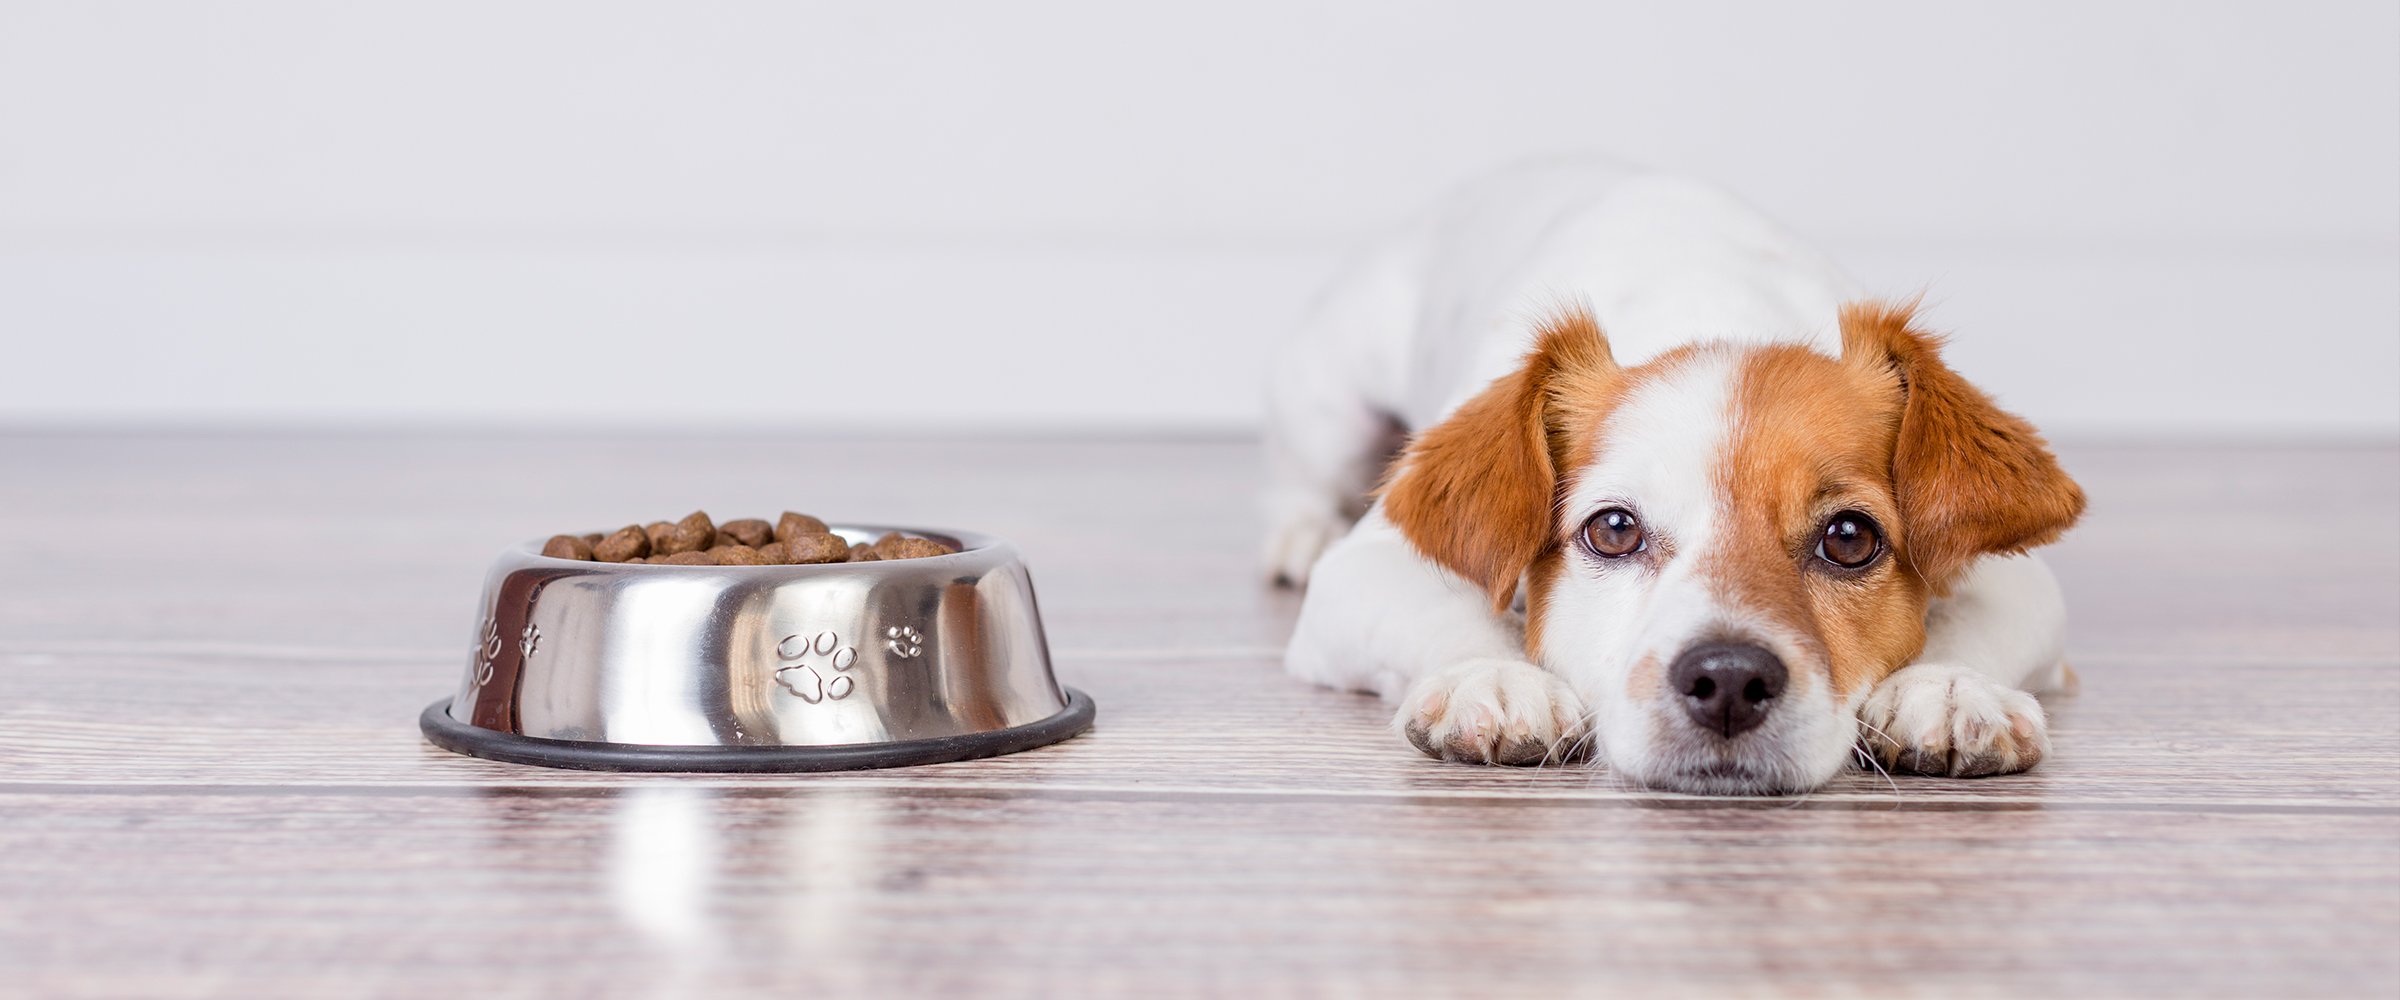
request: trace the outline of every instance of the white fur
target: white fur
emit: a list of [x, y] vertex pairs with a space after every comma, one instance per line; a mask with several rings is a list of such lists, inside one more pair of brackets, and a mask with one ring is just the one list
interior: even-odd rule
[[1416, 681], [1449, 666], [1473, 660], [1523, 660], [1522, 622], [1492, 613], [1482, 590], [1428, 562], [1382, 514], [1379, 505], [1328, 550], [1318, 564], [1311, 592], [1337, 595], [1335, 599], [1305, 601], [1286, 653], [1286, 667], [1294, 675], [1322, 685], [1395, 697]]
[[1889, 759], [1904, 755], [1943, 765], [1927, 769], [1958, 775], [2027, 767], [2048, 753], [2046, 715], [2029, 692], [2054, 690], [2067, 684], [2063, 659], [2065, 608], [2056, 580], [2045, 563], [2034, 556], [1984, 557], [1968, 569], [1949, 597], [1933, 601], [1927, 612], [1927, 642], [1916, 662], [1881, 681], [1859, 712], [1868, 750]]
[[1555, 674], [1516, 658], [1471, 659], [1442, 669], [1416, 683], [1403, 699], [1394, 727], [1428, 754], [1460, 762], [1529, 764], [1555, 761], [1580, 748], [1586, 713], [1576, 693]]
[[[1568, 302], [1588, 304], [1625, 366], [1697, 340], [1824, 343], [1835, 328], [1837, 306], [1861, 291], [1824, 256], [1728, 195], [1698, 182], [1597, 162], [1554, 162], [1515, 169], [1470, 186], [1354, 266], [1324, 298], [1277, 364], [1270, 385], [1268, 570], [1310, 587], [1285, 658], [1296, 677], [1402, 700], [1396, 725], [1487, 752], [1531, 731], [1570, 740], [1587, 708], [1612, 767], [1642, 781], [1704, 792], [1803, 789], [1823, 783], [1849, 759], [1862, 702], [1915, 736], [1949, 731], [1962, 761], [1998, 726], [2041, 729], [2038, 704], [2006, 695], [2056, 679], [2064, 612], [2046, 567], [2031, 557], [1983, 560], [1929, 613], [1926, 655], [1870, 692], [1831, 692], [1808, 662], [1824, 653], [1720, 603], [1696, 578], [1723, 516], [1708, 466], [1731, 420], [1731, 353], [1707, 353], [1618, 407], [1596, 462], [1575, 484], [1565, 515], [1578, 520], [1616, 500], [1638, 499], [1646, 527], [1679, 554], [1655, 571], [1616, 565], [1567, 574], [1549, 600], [1542, 665], [1525, 661], [1521, 619], [1491, 612], [1486, 593], [1424, 558], [1376, 508], [1343, 533], [1352, 504], [1372, 486], [1392, 421], [1412, 431], [1430, 426], [1517, 363], [1532, 344], [1532, 318]], [[1714, 760], [1684, 744], [1661, 708], [1627, 696], [1627, 674], [1646, 654], [1664, 660], [1709, 629], [1737, 631], [1776, 650], [1792, 668], [1791, 685], [1745, 760]], [[1545, 668], [1564, 683], [1538, 684], [1525, 671]], [[1953, 752], [1920, 740], [1912, 752]]]

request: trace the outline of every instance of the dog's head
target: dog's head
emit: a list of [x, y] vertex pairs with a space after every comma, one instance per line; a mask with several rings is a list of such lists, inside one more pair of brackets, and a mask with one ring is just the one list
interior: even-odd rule
[[2017, 551], [2052, 540], [2080, 515], [2084, 498], [2030, 425], [2003, 410], [1941, 363], [1937, 339], [1911, 328], [1908, 308], [1861, 304], [1844, 309], [1839, 360], [1796, 346], [1691, 345], [1632, 368], [1619, 367], [1591, 316], [1576, 311], [1547, 322], [1523, 365], [1412, 441], [1383, 490], [1384, 512], [1424, 555], [1485, 590], [1501, 612], [1525, 589], [1528, 655], [1568, 680], [1587, 701], [1611, 767], [1646, 784], [1691, 791], [1756, 793], [1813, 789], [1843, 768], [1857, 739], [1856, 708], [1869, 689], [1920, 652], [1927, 604], [1979, 555]]

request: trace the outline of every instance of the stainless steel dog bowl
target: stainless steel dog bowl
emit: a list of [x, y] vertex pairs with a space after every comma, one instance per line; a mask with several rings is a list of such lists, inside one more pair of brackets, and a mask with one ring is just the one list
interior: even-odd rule
[[588, 562], [543, 557], [535, 541], [505, 551], [487, 577], [474, 644], [458, 694], [427, 707], [419, 723], [432, 744], [463, 754], [518, 763], [603, 770], [745, 772], [830, 770], [911, 765], [994, 756], [1058, 742], [1090, 728], [1093, 701], [1055, 682], [1030, 576], [1011, 545], [969, 532], [838, 524], [834, 532], [855, 543], [895, 530], [955, 544], [956, 554], [904, 560], [788, 566], [690, 566]]

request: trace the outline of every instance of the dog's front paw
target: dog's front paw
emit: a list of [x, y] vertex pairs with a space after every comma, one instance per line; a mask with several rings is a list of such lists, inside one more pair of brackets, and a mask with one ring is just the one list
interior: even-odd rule
[[1969, 668], [1930, 663], [1912, 665], [1892, 674], [1874, 690], [1860, 710], [1864, 750], [1892, 770], [1939, 776], [1974, 777], [2020, 772], [2032, 768], [2049, 750], [2045, 713], [2031, 694], [2000, 684]]
[[1394, 724], [1411, 743], [1431, 757], [1463, 763], [1525, 765], [1566, 760], [1582, 754], [1585, 711], [1577, 695], [1556, 676], [1526, 661], [1476, 658], [1422, 679], [1405, 696]]

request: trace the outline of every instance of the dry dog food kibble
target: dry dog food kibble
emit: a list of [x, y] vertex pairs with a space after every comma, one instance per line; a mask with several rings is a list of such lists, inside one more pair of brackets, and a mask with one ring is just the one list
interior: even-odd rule
[[627, 526], [609, 534], [557, 535], [545, 542], [541, 554], [552, 558], [648, 565], [798, 565], [924, 558], [957, 552], [951, 545], [931, 539], [888, 532], [872, 543], [854, 543], [832, 532], [821, 519], [787, 510], [771, 525], [763, 519], [747, 518], [716, 524], [705, 511], [695, 511], [677, 522], [660, 521]]
[[805, 536], [830, 534], [828, 527], [823, 521], [808, 515], [787, 511], [782, 514], [773, 532], [774, 540], [788, 542]]
[[775, 540], [773, 526], [761, 519], [738, 519], [716, 526], [721, 539], [730, 538], [733, 543], [753, 548], [759, 548]]
[[637, 525], [630, 525], [609, 535], [593, 547], [593, 559], [605, 562], [624, 562], [647, 556], [650, 552], [650, 538], [643, 528]]
[[704, 550], [717, 545], [717, 531], [711, 519], [705, 512], [695, 511], [678, 522], [674, 535], [677, 547], [694, 551]]
[[734, 544], [717, 546], [708, 550], [705, 554], [712, 558], [717, 565], [765, 565], [769, 562], [757, 549], [744, 545]]
[[564, 535], [551, 537], [545, 544], [541, 554], [549, 557], [580, 560], [591, 560], [595, 558], [592, 544], [583, 537]]
[[653, 551], [664, 556], [703, 551], [714, 546], [716, 541], [716, 531], [713, 523], [705, 512], [696, 511], [676, 523], [656, 522], [645, 529], [650, 538]]
[[789, 541], [776, 543], [785, 547], [792, 564], [815, 564], [847, 561], [849, 553], [848, 545], [838, 536], [826, 532], [809, 535], [804, 535]]
[[878, 539], [872, 549], [879, 560], [918, 558], [947, 554], [952, 550], [942, 544], [923, 538], [904, 536], [891, 531]]

